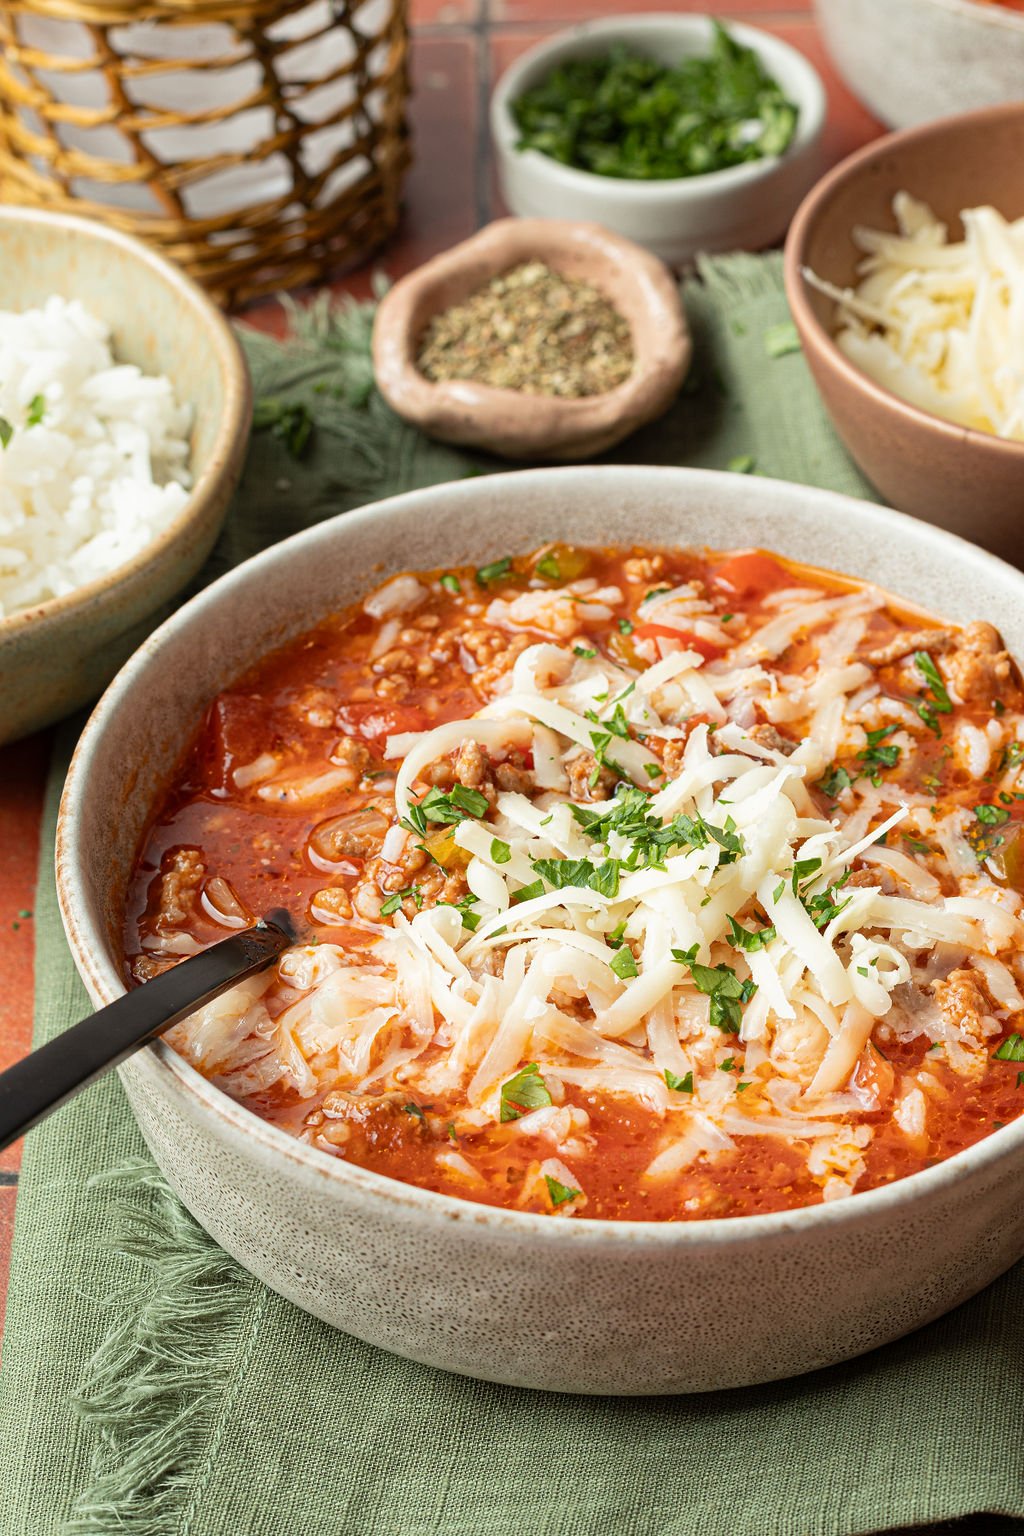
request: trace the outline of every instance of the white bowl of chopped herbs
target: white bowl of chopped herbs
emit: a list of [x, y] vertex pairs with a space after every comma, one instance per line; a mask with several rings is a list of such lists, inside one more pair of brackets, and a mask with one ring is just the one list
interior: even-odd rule
[[590, 219], [631, 238], [672, 264], [684, 262], [700, 251], [761, 247], [781, 237], [796, 206], [816, 177], [825, 112], [824, 88], [815, 70], [797, 51], [764, 31], [733, 23], [727, 29], [709, 17], [657, 13], [589, 22], [560, 33], [523, 54], [500, 79], [491, 101], [491, 126], [503, 195], [511, 211], [522, 216]]

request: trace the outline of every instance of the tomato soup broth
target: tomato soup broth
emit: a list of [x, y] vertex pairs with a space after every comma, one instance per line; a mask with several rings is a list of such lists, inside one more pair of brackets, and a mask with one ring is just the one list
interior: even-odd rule
[[1018, 828], [1024, 812], [1024, 705], [1017, 672], [990, 625], [950, 626], [897, 607], [880, 591], [761, 552], [577, 548], [555, 543], [527, 556], [397, 577], [265, 659], [213, 702], [143, 841], [125, 915], [126, 972], [137, 984], [280, 905], [295, 915], [301, 939], [274, 968], [209, 1005], [168, 1036], [177, 1049], [225, 1092], [319, 1150], [434, 1191], [554, 1216], [665, 1221], [748, 1215], [842, 1198], [918, 1171], [972, 1144], [1024, 1109]]

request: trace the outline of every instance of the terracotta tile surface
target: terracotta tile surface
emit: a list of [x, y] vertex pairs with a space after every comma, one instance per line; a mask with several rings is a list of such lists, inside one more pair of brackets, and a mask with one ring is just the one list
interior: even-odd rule
[[[485, 129], [486, 99], [493, 80], [515, 55], [537, 38], [574, 21], [631, 10], [658, 9], [652, 0], [412, 0], [414, 100], [412, 110], [415, 162], [407, 187], [404, 222], [393, 244], [364, 269], [332, 285], [336, 290], [366, 296], [375, 268], [395, 277], [464, 237], [498, 210], [493, 195]], [[0, 976], [0, 1069], [28, 1048], [31, 1034], [33, 919], [19, 915], [34, 910], [39, 823], [49, 738], [43, 736], [0, 750]], [[811, 16], [811, 0], [717, 0], [714, 13], [726, 17], [747, 17], [792, 42], [810, 57], [824, 76], [830, 99], [825, 158], [831, 163], [875, 135], [879, 128], [841, 85], [826, 62]], [[9, 1183], [20, 1161], [20, 1147], [0, 1156], [0, 1312], [4, 1294], [16, 1189]], [[248, 311], [245, 322], [281, 335], [286, 321], [280, 305], [271, 302]], [[675, 0], [675, 10], [704, 11], [707, 0]]]

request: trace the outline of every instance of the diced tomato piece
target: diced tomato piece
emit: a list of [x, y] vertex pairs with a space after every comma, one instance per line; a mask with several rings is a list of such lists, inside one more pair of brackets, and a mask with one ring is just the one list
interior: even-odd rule
[[419, 732], [429, 729], [433, 722], [424, 710], [414, 705], [401, 705], [384, 706], [374, 701], [342, 705], [337, 712], [339, 724], [368, 741], [383, 744], [388, 736], [409, 732]]
[[713, 569], [713, 578], [716, 584], [725, 587], [734, 596], [741, 598], [757, 597], [793, 584], [794, 578], [781, 564], [769, 556], [758, 551], [749, 551], [732, 556]]
[[683, 630], [667, 625], [651, 622], [638, 625], [633, 629], [633, 637], [638, 640], [663, 638], [677, 641], [682, 649], [691, 649], [702, 655], [706, 661], [720, 656], [722, 647], [688, 630]]

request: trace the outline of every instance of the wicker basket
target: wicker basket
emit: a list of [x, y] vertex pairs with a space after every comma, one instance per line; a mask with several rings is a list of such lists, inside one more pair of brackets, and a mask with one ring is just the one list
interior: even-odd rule
[[406, 121], [408, 34], [406, 0], [0, 0], [0, 197], [9, 202], [78, 211], [142, 236], [179, 262], [229, 308], [273, 291], [309, 283], [366, 255], [394, 229], [409, 151]]

